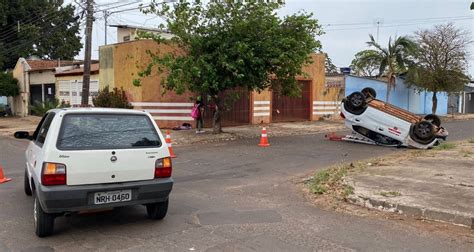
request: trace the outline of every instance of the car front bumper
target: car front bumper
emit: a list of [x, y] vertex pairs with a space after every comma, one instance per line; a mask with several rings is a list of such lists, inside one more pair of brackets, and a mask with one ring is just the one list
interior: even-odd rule
[[[38, 185], [36, 189], [40, 204], [46, 213], [54, 213], [75, 212], [89, 210], [109, 208], [132, 205], [136, 205], [163, 202], [167, 200], [172, 189], [174, 182], [172, 178], [153, 179], [153, 180], [107, 184], [82, 185], [74, 186], [48, 186]], [[132, 190], [132, 199], [127, 201], [103, 204], [94, 204], [94, 194], [98, 192], [119, 191], [122, 190]]]

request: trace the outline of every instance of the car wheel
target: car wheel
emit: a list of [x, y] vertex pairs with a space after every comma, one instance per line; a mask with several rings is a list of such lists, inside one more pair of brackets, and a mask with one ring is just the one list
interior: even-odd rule
[[34, 218], [35, 232], [38, 237], [45, 237], [49, 236], [53, 233], [54, 227], [54, 225], [55, 215], [46, 213], [43, 210], [36, 195], [35, 194], [34, 201]]
[[163, 202], [148, 204], [146, 206], [148, 218], [157, 220], [161, 220], [162, 219], [166, 216], [168, 208], [169, 200], [165, 200], [167, 201]]
[[375, 89], [374, 89], [370, 87], [367, 87], [363, 89], [362, 90], [361, 92], [367, 97], [377, 98], [376, 97], [376, 93]]
[[352, 114], [356, 115], [360, 115], [361, 114], [365, 111], [366, 107], [365, 95], [363, 93], [359, 92], [354, 92], [344, 99], [344, 106], [345, 110]]
[[432, 142], [435, 138], [435, 136], [433, 124], [427, 121], [421, 121], [412, 126], [412, 129], [410, 135], [414, 141], [415, 141], [421, 144], [428, 144]]
[[440, 118], [436, 115], [432, 114], [429, 114], [424, 117], [425, 120], [430, 122], [434, 125], [438, 127], [440, 127], [441, 123], [441, 122]]
[[27, 196], [31, 196], [32, 194], [31, 188], [30, 185], [30, 180], [28, 176], [26, 168], [25, 167], [24, 182], [24, 191]]

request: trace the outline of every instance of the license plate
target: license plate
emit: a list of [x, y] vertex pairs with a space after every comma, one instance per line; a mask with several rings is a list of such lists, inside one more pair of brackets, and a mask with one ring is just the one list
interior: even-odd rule
[[123, 190], [119, 191], [98, 192], [94, 194], [94, 204], [103, 204], [119, 202], [130, 201], [132, 197], [132, 194], [131, 190]]

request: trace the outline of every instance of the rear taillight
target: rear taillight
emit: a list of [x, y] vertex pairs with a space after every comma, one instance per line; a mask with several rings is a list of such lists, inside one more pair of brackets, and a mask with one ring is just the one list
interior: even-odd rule
[[63, 164], [55, 163], [51, 163], [45, 162], [44, 164], [43, 162], [42, 173], [42, 184], [46, 186], [59, 185], [66, 185], [66, 166]]
[[340, 114], [341, 118], [345, 119], [345, 117], [343, 113], [344, 112], [340, 112]]
[[167, 158], [164, 158], [156, 160], [155, 165], [155, 178], [164, 178], [171, 177], [172, 173], [172, 165], [171, 158], [169, 157], [165, 157]]

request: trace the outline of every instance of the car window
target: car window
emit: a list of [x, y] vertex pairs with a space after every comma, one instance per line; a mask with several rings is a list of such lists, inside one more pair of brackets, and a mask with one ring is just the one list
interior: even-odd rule
[[57, 148], [61, 150], [101, 149], [148, 148], [161, 146], [161, 142], [156, 130], [148, 116], [142, 115], [106, 114], [68, 114], [63, 118], [57, 144]]
[[43, 123], [37, 135], [37, 137], [36, 142], [40, 145], [42, 146], [45, 140], [47, 135], [52, 121], [55, 115], [55, 113], [54, 113], [50, 112], [52, 113], [48, 113], [47, 117], [45, 118]]
[[35, 140], [36, 140], [39, 132], [45, 120], [48, 115], [49, 114], [45, 114], [40, 121], [37, 126], [32, 136], [32, 139]]

